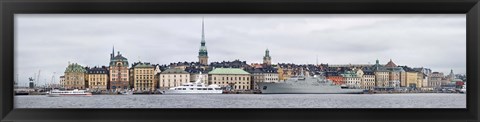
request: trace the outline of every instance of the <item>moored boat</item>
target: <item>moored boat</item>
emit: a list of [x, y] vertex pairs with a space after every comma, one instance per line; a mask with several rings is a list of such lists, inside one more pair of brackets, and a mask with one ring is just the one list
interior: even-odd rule
[[303, 76], [303, 72], [301, 75], [292, 77], [283, 82], [258, 82], [257, 84], [261, 90], [262, 94], [360, 94], [364, 92], [364, 90], [362, 89], [357, 89], [339, 86], [334, 84], [329, 80], [328, 80], [322, 76], [307, 77]]
[[55, 89], [48, 92], [48, 96], [51, 97], [69, 96], [92, 96], [92, 93], [88, 92], [87, 92], [84, 90], [80, 90], [76, 89], [72, 90], [68, 90], [64, 91]]
[[195, 83], [186, 83], [176, 87], [171, 88], [163, 92], [163, 94], [222, 94], [223, 91], [220, 86], [214, 84], [210, 85], [207, 85], [201, 82], [202, 76], [200, 71], [200, 74]]
[[466, 82], [462, 87], [462, 89], [460, 89], [460, 93], [466, 93], [467, 92], [466, 87]]

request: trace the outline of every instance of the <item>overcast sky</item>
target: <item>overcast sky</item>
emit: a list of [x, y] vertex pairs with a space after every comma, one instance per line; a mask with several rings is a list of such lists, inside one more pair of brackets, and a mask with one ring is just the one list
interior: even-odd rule
[[231, 15], [209, 14], [184, 14], [180, 15], [170, 14], [145, 14], [141, 15], [127, 14], [108, 15], [102, 14], [15, 14], [15, 71], [19, 76], [19, 85], [25, 85], [34, 74], [41, 70], [40, 83], [50, 82], [55, 71], [55, 82], [59, 83], [57, 78], [62, 75], [69, 62], [78, 63], [84, 66], [97, 66], [108, 65], [112, 46], [128, 59], [130, 63], [139, 61], [160, 64], [167, 64], [180, 61], [198, 61], [197, 57], [201, 39], [201, 20], [205, 17], [205, 29], [206, 45], [208, 50], [209, 62], [220, 61], [244, 60], [248, 63], [261, 63], [266, 47], [270, 50], [273, 63], [315, 64], [318, 55], [318, 63], [339, 64], [373, 64], [377, 58], [381, 64], [385, 64], [391, 59], [398, 65], [407, 65], [411, 67], [425, 67], [448, 74], [452, 68], [455, 73], [466, 73], [466, 14], [418, 14], [414, 15], [384, 14], [321, 14], [287, 15], [283, 14], [267, 15], [263, 14], [251, 15], [243, 14]]

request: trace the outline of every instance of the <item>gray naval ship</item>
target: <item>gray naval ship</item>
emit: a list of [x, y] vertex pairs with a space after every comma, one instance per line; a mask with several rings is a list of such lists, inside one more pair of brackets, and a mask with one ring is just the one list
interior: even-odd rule
[[257, 84], [263, 95], [264, 94], [358, 94], [363, 93], [363, 89], [350, 89], [346, 87], [342, 87], [334, 84], [329, 80], [326, 80], [326, 78], [322, 76], [306, 77], [302, 75], [298, 76], [294, 76], [282, 82], [258, 82]]

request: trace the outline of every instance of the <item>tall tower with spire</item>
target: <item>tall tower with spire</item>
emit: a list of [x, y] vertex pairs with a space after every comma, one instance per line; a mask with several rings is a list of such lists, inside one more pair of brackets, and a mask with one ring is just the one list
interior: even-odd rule
[[271, 57], [269, 55], [269, 50], [267, 49], [266, 48], [265, 55], [263, 58], [263, 63], [267, 65], [271, 65]]
[[114, 51], [115, 53], [114, 49], [114, 45], [112, 48], [111, 58], [109, 59], [112, 60], [115, 56]]
[[205, 45], [205, 41], [204, 26], [204, 20], [202, 17], [202, 32], [201, 45], [199, 50], [199, 54], [198, 59], [199, 57], [199, 63], [203, 65], [208, 65], [208, 54], [207, 49]]
[[448, 76], [449, 80], [452, 81], [455, 79], [455, 76], [453, 72], [453, 69], [451, 69], [451, 71], [449, 75]]

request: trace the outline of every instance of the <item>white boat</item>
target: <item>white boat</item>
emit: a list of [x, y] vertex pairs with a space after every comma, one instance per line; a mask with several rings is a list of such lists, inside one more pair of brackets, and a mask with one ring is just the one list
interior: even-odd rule
[[131, 90], [125, 90], [127, 91], [122, 91], [121, 94], [124, 95], [133, 95], [133, 91]]
[[165, 91], [164, 90], [164, 94], [222, 94], [223, 91], [220, 86], [214, 84], [210, 85], [207, 86], [206, 84], [201, 82], [202, 76], [200, 71], [200, 74], [195, 83], [186, 83], [176, 87], [171, 88]]
[[460, 93], [466, 93], [467, 92], [466, 89], [466, 82], [462, 87], [462, 89], [460, 89]]
[[63, 91], [55, 89], [48, 92], [48, 96], [51, 97], [67, 96], [92, 96], [92, 93], [88, 92], [87, 92], [84, 90], [80, 90], [76, 89], [72, 90]]

